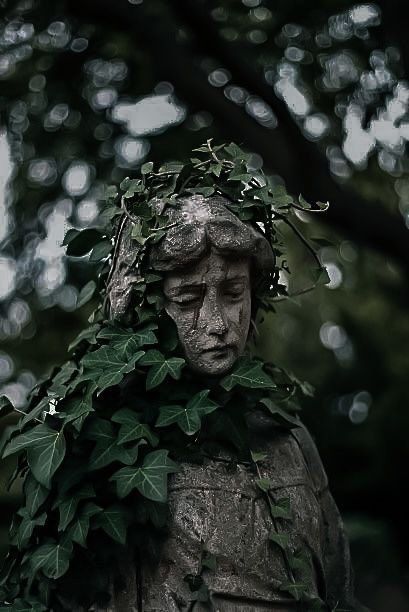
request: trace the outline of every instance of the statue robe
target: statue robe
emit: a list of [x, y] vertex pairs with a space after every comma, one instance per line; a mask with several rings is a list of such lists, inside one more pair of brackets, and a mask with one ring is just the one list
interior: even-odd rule
[[[137, 571], [132, 564], [126, 570], [126, 588], [114, 594], [109, 612], [167, 612], [216, 610], [222, 612], [247, 612], [308, 610], [308, 605], [298, 603], [279, 588], [281, 584], [290, 582], [280, 547], [268, 540], [273, 524], [265, 497], [255, 483], [258, 476], [248, 464], [233, 464], [225, 458], [206, 459], [202, 465], [183, 463], [181, 471], [170, 477], [169, 490], [170, 517], [168, 535], [163, 544], [159, 562], [151, 567], [142, 558]], [[275, 500], [289, 499], [292, 520], [278, 520], [281, 531], [289, 536], [289, 548], [294, 552], [301, 550], [306, 560], [306, 577], [309, 581], [308, 594], [321, 600], [324, 609], [358, 610], [353, 594], [349, 549], [338, 510], [329, 491], [327, 478], [314, 443], [305, 429], [301, 426], [290, 431], [270, 430], [269, 435], [258, 441], [256, 450], [267, 452], [267, 458], [260, 463], [260, 476], [272, 481], [272, 494]], [[192, 602], [192, 591], [184, 577], [200, 572], [203, 547], [216, 558], [216, 570], [204, 570], [202, 577], [209, 590], [211, 603]]]

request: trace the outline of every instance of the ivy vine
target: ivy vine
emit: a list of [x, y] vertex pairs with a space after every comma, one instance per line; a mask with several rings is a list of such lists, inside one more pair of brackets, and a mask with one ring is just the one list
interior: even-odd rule
[[[22, 479], [25, 502], [14, 518], [10, 533], [10, 548], [2, 571], [0, 591], [1, 611], [71, 610], [75, 602], [85, 607], [108, 602], [111, 571], [124, 552], [125, 545], [136, 547], [156, 542], [167, 519], [167, 476], [177, 471], [180, 461], [203, 458], [217, 447], [227, 448], [232, 456], [257, 466], [263, 458], [250, 452], [244, 415], [255, 408], [265, 411], [279, 427], [298, 427], [296, 391], [310, 392], [309, 387], [282, 370], [249, 355], [242, 357], [228, 375], [203, 387], [203, 381], [186, 367], [173, 324], [164, 311], [161, 289], [162, 277], [149, 269], [147, 258], [150, 244], [161, 240], [169, 227], [167, 212], [181, 195], [200, 194], [207, 198], [217, 193], [227, 198], [229, 208], [241, 219], [257, 225], [269, 241], [279, 261], [286, 265], [279, 225], [291, 226], [314, 256], [317, 282], [327, 279], [311, 245], [300, 235], [290, 218], [294, 210], [314, 212], [327, 208], [321, 204], [308, 205], [301, 196], [296, 201], [262, 172], [250, 169], [248, 156], [235, 144], [215, 146], [208, 140], [186, 164], [170, 163], [156, 169], [151, 161], [142, 165], [139, 178], [125, 179], [118, 188], [110, 187], [96, 226], [83, 230], [69, 230], [65, 239], [68, 256], [87, 256], [96, 265], [96, 277], [80, 291], [77, 307], [84, 305], [97, 291], [99, 300], [88, 327], [70, 345], [71, 358], [34, 390], [29, 406], [2, 441], [2, 456], [16, 455], [17, 467], [12, 479]], [[118, 256], [118, 240], [127, 220], [132, 222], [132, 238], [138, 243], [136, 324], [127, 329], [106, 316], [106, 302], [111, 270]], [[266, 497], [274, 528], [270, 536], [271, 544], [280, 548], [288, 571], [288, 582], [281, 587], [297, 601], [304, 601], [307, 585], [297, 579], [303, 560], [290, 552], [284, 531], [279, 526], [292, 517], [286, 500], [273, 499], [270, 483], [259, 476], [256, 483]], [[286, 288], [279, 283], [279, 266], [257, 293], [257, 306], [265, 310], [274, 309], [274, 300], [286, 295]], [[200, 575], [189, 579], [196, 598], [206, 597], [206, 587]], [[6, 397], [0, 399], [1, 417], [15, 410]], [[201, 567], [212, 568], [215, 562], [206, 552]]]

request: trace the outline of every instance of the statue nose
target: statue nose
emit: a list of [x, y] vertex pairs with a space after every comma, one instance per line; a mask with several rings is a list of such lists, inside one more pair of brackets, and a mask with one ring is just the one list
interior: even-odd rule
[[226, 333], [228, 329], [227, 323], [223, 312], [219, 305], [214, 302], [208, 310], [207, 332], [210, 334], [222, 335]]

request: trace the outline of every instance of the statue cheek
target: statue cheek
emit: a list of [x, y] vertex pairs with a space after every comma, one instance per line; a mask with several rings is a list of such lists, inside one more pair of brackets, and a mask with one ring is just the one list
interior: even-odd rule
[[192, 334], [195, 335], [195, 329], [193, 329], [194, 315], [190, 312], [182, 311], [172, 303], [165, 305], [165, 311], [175, 324], [180, 342], [185, 346], [189, 341], [189, 338]]

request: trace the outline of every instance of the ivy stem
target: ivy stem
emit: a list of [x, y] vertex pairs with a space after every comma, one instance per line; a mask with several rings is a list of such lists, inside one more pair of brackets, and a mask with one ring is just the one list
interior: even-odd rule
[[320, 269], [324, 269], [317, 254], [313, 248], [294, 224], [290, 220], [279, 213], [275, 212], [275, 216], [281, 220], [290, 227], [297, 236], [312, 255], [314, 259], [317, 263]]
[[[280, 547], [281, 554], [283, 559], [287, 574], [292, 583], [295, 583], [295, 579], [288, 557], [287, 552], [284, 547]], [[278, 526], [277, 521], [273, 514], [272, 509], [273, 503], [271, 498], [271, 494], [269, 491], [265, 491], [265, 496], [267, 500], [269, 510], [275, 532], [278, 534], [280, 533]], [[256, 461], [255, 463], [259, 479], [263, 478], [262, 477], [259, 467], [258, 463]]]

